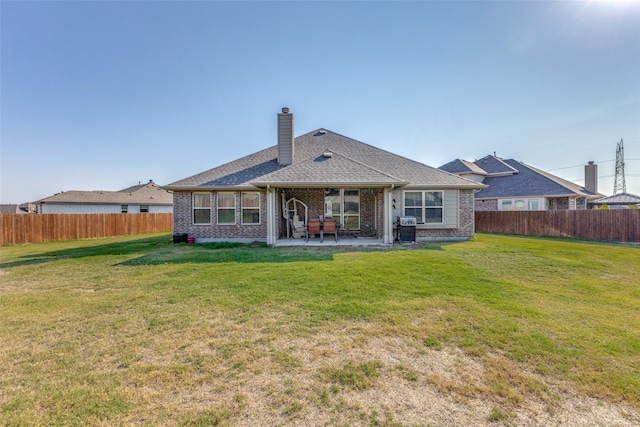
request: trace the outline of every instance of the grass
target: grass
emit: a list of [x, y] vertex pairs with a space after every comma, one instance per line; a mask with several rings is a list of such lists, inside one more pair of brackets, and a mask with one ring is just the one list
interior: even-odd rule
[[[345, 396], [381, 390], [395, 380], [416, 388], [427, 383], [463, 401], [481, 396], [492, 402], [486, 420], [506, 423], [529, 398], [541, 399], [551, 412], [559, 396], [546, 386], [546, 380], [605, 402], [622, 403], [640, 410], [640, 250], [636, 247], [482, 234], [469, 242], [426, 246], [412, 250], [354, 250], [318, 248], [271, 248], [263, 245], [211, 244], [171, 244], [167, 234], [97, 240], [0, 247], [0, 366], [0, 419], [15, 425], [124, 424], [229, 425], [263, 411], [283, 423], [316, 412], [327, 414], [328, 424], [379, 424], [381, 412], [387, 421], [402, 419], [402, 407], [355, 405]], [[453, 376], [430, 373], [405, 361], [422, 357], [426, 360], [454, 349], [484, 367], [478, 378], [468, 377], [468, 365], [452, 366]], [[378, 341], [401, 348], [402, 364], [395, 363], [371, 346]]]

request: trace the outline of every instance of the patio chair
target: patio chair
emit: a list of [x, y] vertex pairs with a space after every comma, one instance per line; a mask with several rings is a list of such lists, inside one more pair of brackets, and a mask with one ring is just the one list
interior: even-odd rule
[[330, 234], [334, 234], [335, 243], [336, 242], [338, 242], [338, 229], [336, 221], [332, 218], [328, 218], [324, 220], [324, 221], [320, 236], [321, 236], [321, 242], [323, 241], [324, 233]]
[[322, 240], [321, 228], [319, 219], [310, 219], [308, 220], [306, 237], [305, 241], [308, 242], [309, 238], [309, 235], [320, 235]]

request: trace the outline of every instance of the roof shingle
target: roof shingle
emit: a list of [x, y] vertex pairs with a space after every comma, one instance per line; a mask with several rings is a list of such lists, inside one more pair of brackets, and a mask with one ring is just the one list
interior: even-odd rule
[[[313, 185], [322, 186], [330, 183], [339, 184], [400, 185], [460, 188], [482, 188], [482, 185], [458, 176], [423, 164], [324, 129], [319, 129], [295, 138], [294, 161], [290, 166], [279, 166], [277, 162], [277, 145], [253, 154], [170, 184], [164, 187], [173, 190], [189, 190], [202, 188], [263, 186], [268, 184]], [[327, 159], [322, 156], [325, 151], [332, 152], [332, 157]]]

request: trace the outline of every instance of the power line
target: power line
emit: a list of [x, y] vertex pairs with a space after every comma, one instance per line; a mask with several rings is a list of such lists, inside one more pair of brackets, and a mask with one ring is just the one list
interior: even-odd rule
[[[548, 173], [549, 172], [568, 169], [581, 167], [585, 166], [584, 164], [580, 164], [580, 165], [569, 166], [551, 169], [547, 169]], [[615, 158], [610, 160], [600, 161], [595, 161], [595, 163], [599, 165], [604, 163], [615, 162]], [[626, 162], [631, 161], [640, 161], [640, 159], [626, 159], [625, 163]]]

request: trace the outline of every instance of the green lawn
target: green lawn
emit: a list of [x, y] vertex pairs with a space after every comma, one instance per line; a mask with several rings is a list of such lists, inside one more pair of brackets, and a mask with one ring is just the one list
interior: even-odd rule
[[[543, 402], [550, 414], [561, 404], [561, 390], [640, 410], [640, 247], [480, 234], [474, 240], [461, 243], [390, 249], [271, 248], [261, 245], [209, 244], [172, 244], [170, 234], [0, 247], [0, 424], [19, 425], [129, 424], [144, 425], [247, 425], [256, 411], [267, 411], [277, 424], [310, 419], [313, 413], [327, 425], [401, 425], [403, 406], [353, 404], [346, 396], [367, 396], [394, 380], [409, 389], [430, 386], [462, 403], [481, 398], [492, 403], [486, 422], [514, 420], [519, 409], [532, 399]], [[428, 361], [448, 352], [479, 364], [481, 373], [460, 368], [455, 378], [435, 373], [414, 361]], [[399, 355], [384, 357], [373, 347], [378, 342], [403, 351]]]

